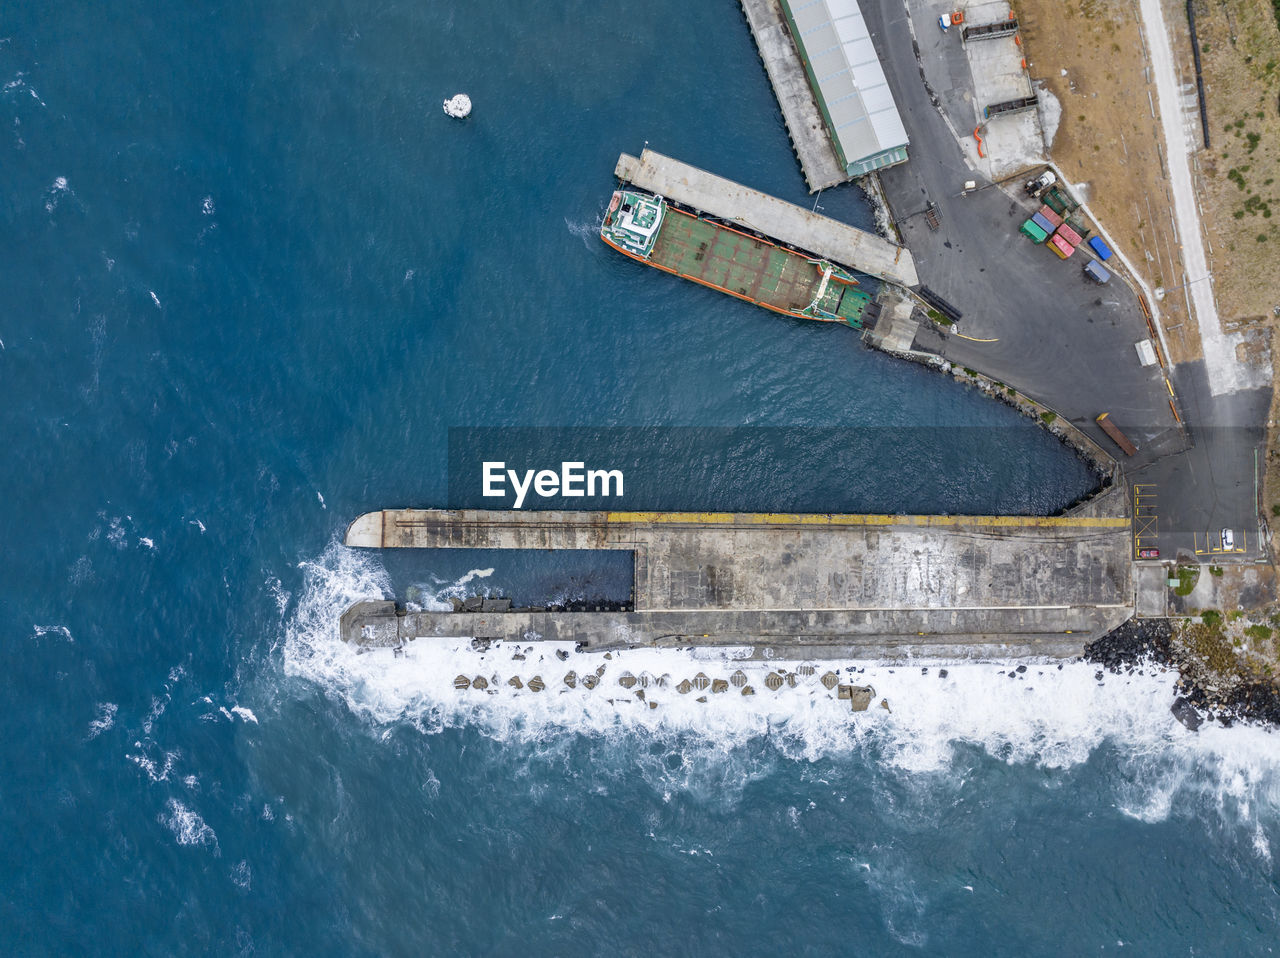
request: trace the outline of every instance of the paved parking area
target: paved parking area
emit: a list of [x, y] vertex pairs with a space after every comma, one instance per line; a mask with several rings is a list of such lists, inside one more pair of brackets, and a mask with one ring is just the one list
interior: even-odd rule
[[[1203, 362], [1183, 364], [1166, 372], [1160, 365], [1142, 367], [1134, 345], [1150, 336], [1131, 289], [1117, 279], [1100, 288], [1082, 276], [1083, 252], [1063, 261], [1016, 233], [1019, 225], [1035, 206], [1015, 184], [1008, 194], [983, 177], [973, 138], [962, 135], [975, 110], [972, 76], [963, 50], [938, 30], [937, 16], [950, 5], [938, 0], [909, 0], [911, 15], [903, 0], [864, 0], [862, 7], [911, 140], [911, 161], [880, 173], [885, 193], [906, 242], [912, 250], [921, 281], [964, 313], [957, 328], [923, 324], [913, 346], [987, 374], [1058, 411], [1107, 448], [1114, 448], [1093, 420], [1104, 410], [1139, 447], [1138, 455], [1124, 462], [1132, 493], [1140, 486], [1146, 508], [1135, 514], [1133, 549], [1158, 548], [1162, 559], [1180, 556], [1214, 562], [1252, 561], [1262, 555], [1263, 541], [1257, 491], [1270, 392], [1266, 388], [1215, 393]], [[940, 228], [931, 230], [922, 212], [930, 202], [936, 204]], [[1186, 428], [1179, 426], [1170, 407], [1170, 390], [1175, 391]], [[1221, 529], [1232, 528], [1235, 541], [1232, 551], [1221, 549]], [[962, 183], [976, 178], [981, 189], [966, 193]]]

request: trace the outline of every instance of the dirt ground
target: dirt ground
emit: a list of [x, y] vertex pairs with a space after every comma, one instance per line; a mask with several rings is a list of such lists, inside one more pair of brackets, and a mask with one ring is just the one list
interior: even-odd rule
[[[1195, 7], [1205, 81], [1211, 147], [1198, 153], [1197, 174], [1220, 314], [1225, 328], [1275, 324], [1280, 306], [1280, 167], [1280, 31], [1269, 3], [1252, 0], [1196, 0]], [[1195, 71], [1189, 60], [1184, 68], [1192, 79]]]
[[[1185, 281], [1177, 241], [1153, 84], [1148, 82], [1144, 41], [1135, 0], [1012, 0], [1021, 25], [1030, 74], [1058, 98], [1062, 108], [1060, 124], [1049, 147], [1050, 155], [1072, 182], [1151, 287], [1174, 288]], [[1185, 293], [1173, 291], [1159, 305], [1173, 363], [1201, 357], [1198, 333], [1189, 317]]]

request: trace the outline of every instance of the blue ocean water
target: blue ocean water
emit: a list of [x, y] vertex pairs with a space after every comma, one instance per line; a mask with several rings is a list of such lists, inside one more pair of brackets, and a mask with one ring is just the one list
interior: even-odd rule
[[[462, 700], [436, 691], [460, 657], [354, 655], [336, 640], [335, 617], [356, 598], [414, 590], [428, 602], [473, 590], [573, 598], [609, 594], [616, 572], [569, 559], [457, 554], [381, 557], [337, 545], [350, 518], [383, 505], [450, 505], [449, 432], [474, 427], [761, 427], [850, 431], [849, 446], [743, 461], [724, 448], [730, 482], [701, 493], [697, 476], [669, 476], [681, 507], [724, 508], [724, 498], [792, 504], [816, 487], [833, 510], [1054, 511], [1090, 489], [1088, 469], [1038, 428], [965, 386], [862, 348], [849, 330], [788, 321], [624, 260], [594, 238], [618, 152], [651, 146], [795, 201], [811, 203], [736, 2], [425, 5], [401, 2], [41, 4], [15, 0], [0, 11], [0, 375], [4, 440], [0, 601], [7, 651], [0, 770], [0, 951], [6, 954], [127, 953], [879, 953], [1265, 953], [1276, 936], [1280, 785], [1274, 736], [1245, 728], [1188, 735], [1168, 715], [1171, 675], [1095, 679], [1085, 665], [1013, 677], [996, 665], [873, 672], [894, 707], [856, 722], [784, 701], [693, 711], [675, 704], [640, 717], [579, 698]], [[869, 225], [865, 199], [851, 186], [819, 198], [828, 214]], [[477, 105], [468, 122], [448, 121], [439, 103], [464, 89]], [[865, 430], [893, 437], [866, 458]]]

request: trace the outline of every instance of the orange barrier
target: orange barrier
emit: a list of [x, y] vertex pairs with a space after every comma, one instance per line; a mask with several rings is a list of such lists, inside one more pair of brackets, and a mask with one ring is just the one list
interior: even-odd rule
[[1178, 413], [1172, 400], [1170, 400], [1169, 403], [1171, 411], [1174, 417], [1176, 422], [1180, 425], [1183, 423]]
[[974, 138], [977, 142], [978, 154], [980, 158], [985, 158], [985, 154], [983, 148], [983, 139], [979, 133], [980, 128], [976, 126], [973, 135]]
[[964, 13], [961, 11], [951, 13], [951, 25], [961, 25], [964, 21]]

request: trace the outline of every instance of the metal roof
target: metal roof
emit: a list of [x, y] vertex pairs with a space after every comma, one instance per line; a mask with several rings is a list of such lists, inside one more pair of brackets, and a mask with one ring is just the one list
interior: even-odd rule
[[848, 167], [858, 166], [859, 162], [907, 145], [908, 139], [860, 9], [856, 0], [781, 0], [794, 34], [834, 139]]

